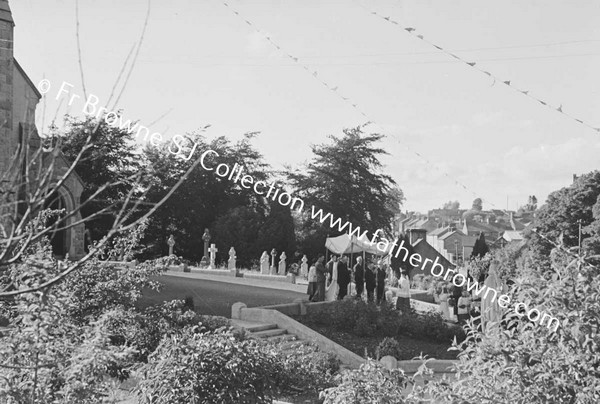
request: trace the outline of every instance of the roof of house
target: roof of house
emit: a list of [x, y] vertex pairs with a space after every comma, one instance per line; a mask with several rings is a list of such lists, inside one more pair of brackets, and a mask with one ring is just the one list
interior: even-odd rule
[[453, 230], [455, 231], [448, 232], [440, 236], [439, 235], [439, 239], [444, 240], [456, 234], [460, 236], [465, 236], [463, 232], [458, 230]]
[[438, 236], [442, 235], [450, 231], [451, 228], [448, 226], [444, 226], [446, 227], [440, 227], [430, 232], [429, 235], [434, 236]]
[[471, 232], [483, 231], [485, 233], [501, 233], [505, 229], [490, 224], [477, 222], [472, 220], [466, 220], [465, 225], [470, 233]]

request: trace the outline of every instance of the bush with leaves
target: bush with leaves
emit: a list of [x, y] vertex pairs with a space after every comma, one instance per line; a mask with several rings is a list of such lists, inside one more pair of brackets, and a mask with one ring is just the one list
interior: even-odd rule
[[273, 343], [271, 346], [275, 352], [283, 370], [278, 379], [277, 384], [283, 392], [290, 393], [305, 393], [309, 392], [316, 393], [326, 388], [334, 386], [334, 375], [340, 370], [340, 361], [334, 354], [320, 351], [317, 347], [311, 344], [303, 344], [293, 349], [287, 350], [283, 350], [280, 343]]
[[345, 372], [338, 376], [339, 384], [334, 387], [326, 389], [320, 394], [324, 404], [398, 404], [405, 403], [403, 396], [403, 390], [409, 385], [410, 381], [400, 369], [388, 370], [375, 361], [369, 360], [358, 369]]
[[44, 293], [31, 293], [19, 295], [13, 301], [11, 326], [0, 340], [0, 402], [9, 403], [98, 403], [112, 387], [114, 380], [107, 376], [116, 376], [123, 380], [127, 375], [116, 370], [125, 368], [131, 361], [133, 352], [131, 349], [112, 346], [104, 330], [108, 315], [103, 315], [89, 326], [80, 326], [72, 323], [67, 312], [69, 300], [64, 293], [48, 291]]
[[399, 343], [396, 339], [387, 337], [382, 340], [379, 344], [376, 349], [376, 355], [377, 359], [381, 359], [385, 356], [391, 356], [397, 358], [401, 358], [402, 354], [402, 351]]
[[[525, 302], [530, 306], [547, 312], [558, 319], [560, 326], [555, 332], [553, 327], [547, 328], [548, 319], [541, 325], [520, 317], [511, 309], [504, 314], [504, 328], [493, 327], [483, 332], [471, 329], [464, 344], [455, 348], [459, 350], [460, 363], [456, 366], [460, 382], [444, 382], [429, 383], [425, 392], [441, 403], [469, 402], [486, 403], [600, 403], [600, 317], [600, 269], [569, 259], [570, 263], [560, 268], [550, 277], [530, 271], [527, 278], [519, 280], [510, 291], [512, 301]], [[555, 249], [555, 254], [565, 256]]]
[[169, 336], [164, 338], [155, 352], [150, 355], [148, 364], [143, 366], [140, 373], [143, 377], [136, 389], [139, 404], [174, 403], [271, 403], [278, 391], [276, 381], [283, 370], [274, 352], [258, 341], [250, 339], [240, 341], [232, 333], [223, 331], [200, 333], [194, 328], [186, 328], [182, 333]]

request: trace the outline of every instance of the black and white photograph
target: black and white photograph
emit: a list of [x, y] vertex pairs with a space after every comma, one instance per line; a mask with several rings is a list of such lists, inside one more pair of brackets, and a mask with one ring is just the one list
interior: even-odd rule
[[591, 0], [102, 0], [0, 0], [0, 404], [600, 404], [600, 2]]

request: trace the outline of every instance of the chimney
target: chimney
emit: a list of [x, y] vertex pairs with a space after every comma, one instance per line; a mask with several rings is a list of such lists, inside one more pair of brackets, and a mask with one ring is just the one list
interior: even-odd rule
[[13, 72], [14, 68], [13, 49], [13, 33], [14, 23], [9, 5], [7, 0], [0, 0], [0, 123], [4, 123], [0, 126], [0, 154], [0, 171], [9, 164], [12, 154], [16, 150], [18, 139], [13, 134]]

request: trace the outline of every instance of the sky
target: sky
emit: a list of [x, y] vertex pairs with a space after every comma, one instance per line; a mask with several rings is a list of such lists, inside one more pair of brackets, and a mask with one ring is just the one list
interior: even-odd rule
[[[288, 164], [298, 168], [312, 157], [310, 146], [328, 142], [327, 135], [342, 135], [342, 130], [371, 122], [364, 130], [387, 135], [381, 145], [389, 154], [381, 159], [406, 196], [403, 209], [424, 212], [456, 199], [467, 209], [475, 197], [482, 197], [485, 209], [518, 209], [532, 194], [544, 202], [549, 193], [572, 183], [572, 176], [600, 168], [600, 133], [546, 107], [445, 54], [400, 27], [411, 27], [427, 39], [539, 98], [594, 127], [600, 127], [600, 1], [515, 0], [493, 1], [471, 0], [368, 1], [362, 0], [263, 0], [251, 1], [227, 0], [229, 7], [217, 0], [153, 0], [147, 26], [132, 72], [117, 106], [126, 118], [136, 119], [165, 137], [192, 132], [208, 124], [207, 137], [225, 136], [239, 140], [245, 132], [261, 132], [254, 143], [275, 170]], [[55, 98], [62, 81], [74, 84], [73, 93], [84, 96], [77, 48], [75, 0], [11, 0], [10, 4], [15, 22], [15, 56], [35, 84], [46, 78], [52, 86], [37, 109], [38, 129], [68, 113], [81, 117], [83, 103], [59, 103]], [[87, 94], [94, 94], [104, 106], [133, 45], [140, 40], [148, 5], [147, 0], [79, 0], [79, 31], [83, 77]], [[391, 24], [377, 15], [389, 17], [400, 25]]]

